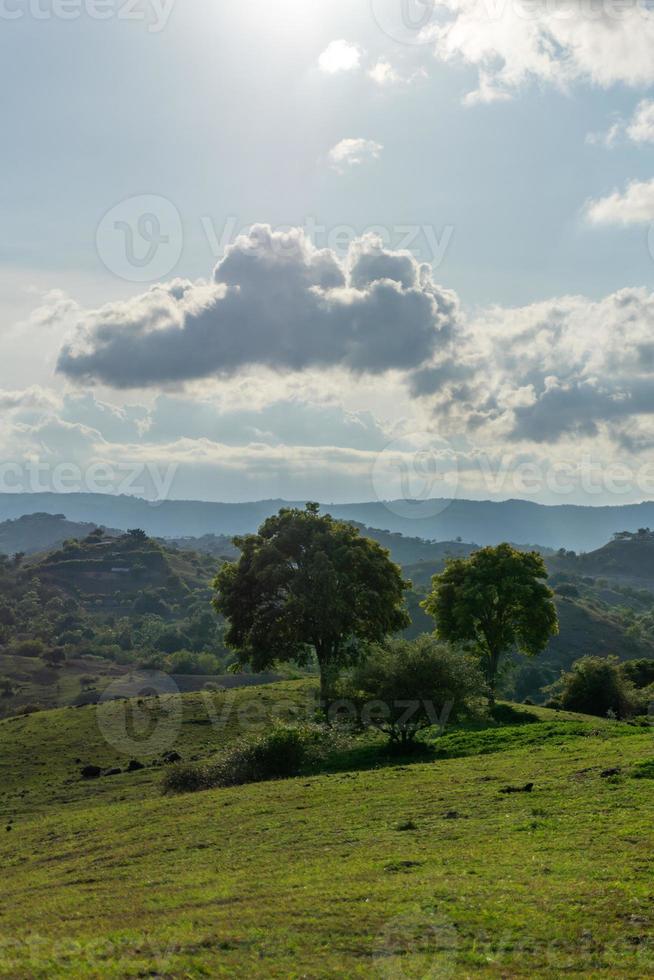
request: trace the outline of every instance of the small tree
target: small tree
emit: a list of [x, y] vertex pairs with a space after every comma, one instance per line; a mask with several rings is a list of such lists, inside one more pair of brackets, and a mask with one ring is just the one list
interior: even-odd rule
[[643, 709], [639, 695], [632, 683], [624, 675], [617, 657], [586, 656], [576, 661], [568, 672], [563, 673], [560, 679], [547, 690], [554, 695], [554, 705], [563, 709], [604, 717], [611, 715], [620, 718], [628, 717]]
[[484, 548], [468, 557], [448, 560], [444, 572], [432, 578], [432, 592], [422, 605], [435, 620], [437, 635], [444, 640], [455, 643], [471, 643], [480, 657], [493, 703], [500, 663], [506, 653], [514, 649], [527, 656], [535, 656], [544, 650], [550, 638], [558, 633], [558, 619], [551, 591], [545, 583], [547, 572], [542, 556], [538, 552], [523, 553], [506, 544]]
[[128, 529], [127, 536], [135, 541], [143, 542], [148, 540], [148, 535], [144, 530], [139, 528], [133, 529]]
[[216, 578], [214, 606], [230, 622], [225, 638], [227, 644], [238, 652], [241, 662], [249, 662], [255, 671], [270, 668], [277, 660], [306, 662], [313, 650], [317, 658], [321, 680], [321, 698], [327, 700], [338, 667], [357, 659], [362, 643], [378, 642], [410, 624], [404, 605], [404, 593], [409, 584], [403, 580], [399, 567], [391, 561], [388, 552], [377, 543], [361, 536], [355, 526], [319, 514], [318, 504], [307, 504], [306, 510], [284, 509], [264, 522], [256, 534], [234, 539], [242, 554], [237, 562], [224, 565]]
[[456, 720], [470, 711], [476, 701], [486, 693], [485, 681], [476, 659], [457, 650], [429, 635], [423, 635], [414, 640], [392, 640], [373, 648], [369, 656], [353, 670], [346, 692], [360, 704], [362, 720], [388, 734], [391, 744], [406, 747], [412, 743], [420, 731], [436, 726], [442, 729], [447, 722]]

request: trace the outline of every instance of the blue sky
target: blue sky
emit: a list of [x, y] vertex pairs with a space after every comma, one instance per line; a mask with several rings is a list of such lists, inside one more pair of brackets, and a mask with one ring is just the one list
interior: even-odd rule
[[[117, 458], [176, 468], [171, 494], [217, 499], [307, 495], [347, 500], [394, 493], [398, 466], [414, 471], [416, 493], [445, 488], [466, 496], [531, 496], [548, 502], [617, 502], [654, 495], [640, 477], [654, 445], [649, 341], [654, 325], [650, 224], [654, 219], [653, 13], [581, 2], [524, 9], [515, 2], [429, 4], [396, 0], [253, 0], [239, 4], [193, 0], [125, 6], [124, 0], [89, 1], [7, 0], [0, 7], [4, 131], [1, 189], [4, 231], [0, 255], [0, 399], [6, 408], [4, 461], [115, 465]], [[519, 481], [490, 487], [478, 462], [485, 453], [494, 472], [505, 457], [546, 470], [587, 457], [600, 469], [621, 461], [633, 474], [629, 491], [590, 493], [577, 473], [564, 501], [544, 477], [529, 490]], [[131, 268], [121, 255], [129, 225], [137, 253], [146, 256], [150, 234], [169, 236], [157, 265]], [[253, 225], [271, 225], [264, 258], [232, 240]], [[166, 285], [153, 301], [148, 289], [177, 279], [195, 284], [180, 300]], [[407, 246], [416, 260], [411, 282], [394, 279]], [[328, 250], [332, 280], [324, 284], [311, 251]], [[431, 453], [438, 478], [420, 480], [421, 453]], [[312, 330], [333, 331], [337, 344], [306, 342]], [[383, 239], [374, 247], [352, 244], [373, 228]], [[284, 229], [292, 242], [283, 262], [276, 253]], [[407, 25], [407, 15], [422, 19], [422, 32]], [[332, 289], [314, 309], [315, 289]], [[163, 363], [172, 344], [175, 371]], [[315, 278], [293, 278], [309, 265]], [[354, 297], [361, 310], [348, 320]], [[418, 268], [430, 264], [429, 283]]]

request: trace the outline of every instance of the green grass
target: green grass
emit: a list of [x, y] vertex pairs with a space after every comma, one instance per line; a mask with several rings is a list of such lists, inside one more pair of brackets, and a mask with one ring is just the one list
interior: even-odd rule
[[[207, 757], [218, 752], [245, 729], [255, 731], [265, 728], [273, 717], [287, 720], [312, 710], [315, 692], [311, 683], [286, 682], [281, 684], [235, 689], [220, 693], [196, 692], [168, 702], [155, 698], [146, 698], [139, 702], [112, 701], [102, 705], [45, 711], [0, 721], [0, 817], [43, 810], [55, 806], [93, 805], [159, 795], [162, 755], [173, 749], [186, 761]], [[147, 766], [144, 770], [88, 782], [80, 780], [80, 769], [85, 765], [125, 769], [131, 758]]]
[[[311, 977], [645, 977], [654, 971], [651, 931], [654, 908], [651, 868], [653, 781], [628, 777], [652, 755], [651, 731], [541, 711], [533, 724], [448, 733], [450, 749], [497, 740], [500, 750], [437, 761], [380, 762], [380, 767], [173, 797], [159, 796], [160, 768], [81, 783], [69, 755], [88, 755], [109, 766], [120, 754], [105, 744], [92, 708], [48, 713], [0, 724], [0, 756], [5, 818], [11, 831], [1, 830], [0, 977]], [[178, 750], [186, 757], [210, 753], [240, 732], [237, 711], [220, 732], [199, 723], [204, 707], [198, 695], [186, 696]], [[263, 689], [238, 690], [222, 696], [243, 710], [256, 699], [269, 714], [278, 700], [305, 702], [308, 685], [292, 683]], [[502, 795], [502, 787], [534, 782], [534, 792]], [[549, 727], [551, 738], [530, 739]], [[610, 768], [620, 768], [618, 776], [602, 777]], [[16, 797], [25, 781], [28, 797]]]

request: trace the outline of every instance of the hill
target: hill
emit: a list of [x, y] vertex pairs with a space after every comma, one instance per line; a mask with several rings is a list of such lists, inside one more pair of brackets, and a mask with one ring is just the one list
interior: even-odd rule
[[[430, 540], [449, 541], [459, 538], [484, 544], [496, 544], [502, 541], [535, 542], [544, 547], [570, 549], [578, 551], [600, 548], [614, 533], [624, 530], [635, 532], [640, 528], [654, 525], [654, 502], [612, 507], [594, 507], [567, 505], [545, 506], [524, 500], [490, 501], [456, 500], [434, 500], [429, 507], [421, 501], [420, 510], [432, 516], [414, 517], [406, 501], [376, 501], [348, 504], [324, 504], [324, 508], [337, 517], [372, 527]], [[291, 502], [272, 500], [243, 503], [219, 503], [198, 501], [168, 500], [154, 503], [135, 497], [82, 493], [60, 494], [21, 494], [1, 493], [0, 498], [0, 519], [11, 519], [37, 511], [65, 515], [71, 521], [122, 528], [140, 527], [155, 537], [201, 537], [206, 534], [230, 536], [254, 531], [265, 518]], [[294, 504], [304, 506], [304, 500]]]
[[[558, 977], [562, 975], [637, 977], [651, 975], [651, 890], [647, 854], [651, 844], [652, 781], [632, 777], [652, 754], [650, 736], [635, 727], [535, 710], [531, 724], [448, 734], [442, 741], [444, 758], [410, 764], [379, 760], [373, 768], [354, 764], [301, 778], [170, 798], [160, 797], [161, 759], [143, 758], [146, 769], [125, 772], [126, 758], [102, 737], [95, 707], [52, 712], [0, 724], [0, 805], [9, 829], [0, 839], [3, 885], [0, 908], [8, 941], [0, 947], [1, 976], [111, 977], [162, 976], [302, 977], [401, 976]], [[227, 726], [202, 726], [198, 696], [183, 698], [178, 750], [184, 757], [203, 756], [237, 736], [252, 696], [267, 714], [307, 697], [305, 685], [287, 685], [220, 696], [232, 705]], [[80, 763], [96, 760], [104, 766], [120, 761], [121, 773], [90, 781], [80, 780]], [[116, 731], [123, 731], [130, 705], [116, 702]], [[532, 793], [502, 794], [503, 787], [534, 782]]]
[[0, 560], [0, 717], [34, 704], [45, 706], [76, 704], [99, 698], [104, 685], [134, 666], [153, 668], [182, 677], [197, 677], [196, 687], [224, 673], [234, 662], [234, 655], [223, 645], [224, 624], [211, 609], [211, 583], [221, 563], [217, 558], [167, 547], [137, 531], [111, 538], [97, 528], [81, 540], [70, 539], [59, 549], [23, 559]]
[[565, 571], [578, 576], [595, 576], [654, 590], [654, 533], [648, 528], [642, 528], [634, 534], [628, 531], [618, 532], [611, 541], [590, 553], [575, 555], [567, 551], [556, 556], [551, 562], [552, 570]]
[[[93, 523], [83, 523], [70, 521], [62, 514], [33, 513], [0, 523], [0, 554], [11, 555], [22, 553], [28, 555], [43, 552], [61, 547], [67, 539], [84, 538], [98, 526]], [[119, 530], [103, 528], [106, 535], [117, 536], [121, 534]]]
[[218, 564], [209, 558], [193, 553], [167, 549], [141, 533], [128, 533], [112, 538], [92, 534], [83, 540], [72, 540], [62, 548], [31, 560], [30, 567], [37, 577], [71, 594], [111, 605], [124, 605], [135, 600], [142, 591], [157, 591], [163, 601], [174, 604], [179, 601], [183, 593], [207, 586]]

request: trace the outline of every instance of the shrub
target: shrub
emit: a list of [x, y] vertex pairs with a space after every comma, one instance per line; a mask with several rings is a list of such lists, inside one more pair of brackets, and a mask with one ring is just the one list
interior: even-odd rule
[[650, 659], [639, 659], [621, 664], [621, 669], [624, 676], [637, 688], [644, 688], [648, 687], [654, 683], [654, 660]]
[[16, 714], [20, 716], [26, 716], [37, 713], [44, 710], [42, 705], [38, 703], [34, 702], [32, 703], [27, 703], [23, 705], [17, 709]]
[[[538, 717], [534, 713], [517, 708], [507, 704], [496, 704], [491, 708], [489, 713], [492, 719], [502, 725], [516, 725], [533, 723], [538, 721]], [[526, 700], [523, 704], [527, 704]]]
[[163, 793], [193, 792], [212, 788], [232, 786], [297, 776], [312, 763], [325, 756], [331, 747], [330, 734], [326, 728], [316, 725], [291, 725], [277, 724], [268, 732], [253, 740], [242, 740], [233, 745], [218, 759], [204, 763], [175, 765], [165, 775], [163, 781]]
[[14, 692], [14, 686], [12, 681], [8, 678], [0, 678], [0, 697], [8, 698], [13, 696]]
[[486, 685], [477, 659], [446, 644], [429, 635], [423, 635], [414, 640], [393, 640], [373, 648], [369, 657], [353, 671], [345, 691], [359, 703], [361, 720], [364, 724], [376, 727], [388, 735], [391, 743], [406, 746], [413, 742], [420, 731], [435, 726], [442, 728], [446, 722], [470, 713], [486, 692]]
[[28, 639], [17, 642], [14, 647], [13, 653], [19, 656], [31, 658], [39, 658], [43, 656], [44, 650], [44, 645], [39, 639]]
[[578, 598], [580, 594], [579, 590], [576, 586], [569, 583], [562, 583], [554, 588], [555, 593], [560, 596], [566, 598]]
[[563, 709], [604, 717], [608, 717], [610, 711], [617, 718], [626, 718], [638, 713], [642, 707], [642, 699], [630, 681], [625, 678], [618, 660], [615, 656], [602, 657], [594, 656], [585, 656], [574, 663], [569, 671], [562, 674], [561, 678], [549, 688], [556, 706]]

